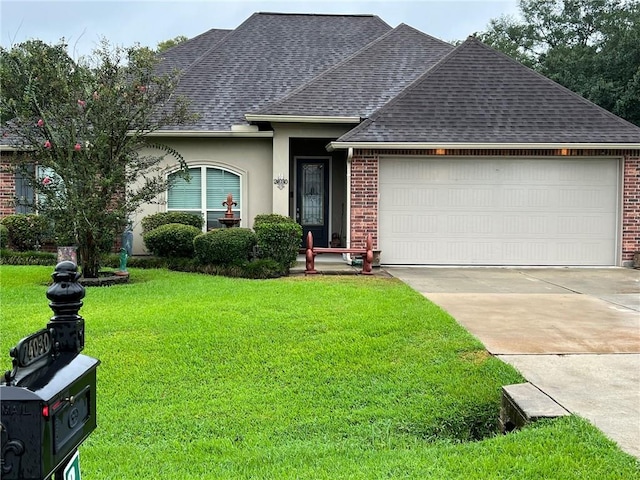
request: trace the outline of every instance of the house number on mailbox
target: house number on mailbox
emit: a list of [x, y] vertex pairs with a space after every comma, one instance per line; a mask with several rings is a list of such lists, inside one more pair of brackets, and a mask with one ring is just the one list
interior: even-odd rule
[[49, 355], [52, 347], [51, 334], [47, 329], [43, 329], [21, 340], [11, 352], [11, 356], [17, 360], [19, 367], [25, 367], [30, 365], [40, 359]]

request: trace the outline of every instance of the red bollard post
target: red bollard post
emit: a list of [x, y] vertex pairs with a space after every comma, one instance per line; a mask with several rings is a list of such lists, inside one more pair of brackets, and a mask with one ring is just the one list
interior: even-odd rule
[[372, 235], [373, 234], [369, 233], [366, 238], [366, 251], [365, 256], [363, 260], [363, 266], [362, 275], [372, 275], [373, 249], [372, 250], [373, 244]]
[[313, 237], [311, 232], [309, 231], [307, 235], [306, 243], [307, 245], [305, 256], [305, 274], [315, 274], [319, 273], [315, 270], [314, 261], [315, 254], [313, 251]]

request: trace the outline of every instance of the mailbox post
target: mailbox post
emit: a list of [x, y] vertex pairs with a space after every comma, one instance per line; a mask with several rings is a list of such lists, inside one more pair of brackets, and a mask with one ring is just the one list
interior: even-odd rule
[[21, 340], [10, 352], [14, 369], [6, 372], [0, 384], [0, 446], [1, 462], [0, 479], [44, 480], [53, 477], [61, 479], [64, 468], [73, 457], [78, 447], [96, 427], [96, 371], [99, 360], [80, 354], [84, 347], [84, 319], [78, 314], [85, 294], [84, 287], [78, 283], [79, 274], [76, 265], [69, 260], [58, 263], [52, 276], [54, 282], [46, 293], [54, 314], [45, 328]]

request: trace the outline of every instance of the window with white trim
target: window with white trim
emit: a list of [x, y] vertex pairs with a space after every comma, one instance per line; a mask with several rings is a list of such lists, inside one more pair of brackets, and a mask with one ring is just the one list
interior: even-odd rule
[[176, 174], [171, 174], [169, 178], [171, 185], [168, 192], [168, 211], [175, 211], [197, 213], [206, 219], [205, 226], [207, 230], [224, 227], [217, 219], [223, 217], [227, 209], [222, 203], [226, 201], [229, 193], [233, 194], [233, 201], [238, 204], [233, 207], [234, 216], [240, 217], [241, 205], [240, 182], [240, 176], [228, 170], [209, 166], [189, 167], [189, 182]]

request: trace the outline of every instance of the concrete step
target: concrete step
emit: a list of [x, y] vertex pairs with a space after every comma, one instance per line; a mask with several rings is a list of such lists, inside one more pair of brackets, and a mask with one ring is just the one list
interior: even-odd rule
[[557, 417], [571, 415], [568, 411], [543, 392], [529, 382], [526, 383], [509, 385], [502, 387], [502, 396], [499, 423], [501, 432], [506, 433], [540, 419]]

